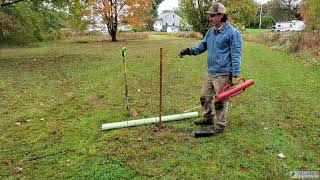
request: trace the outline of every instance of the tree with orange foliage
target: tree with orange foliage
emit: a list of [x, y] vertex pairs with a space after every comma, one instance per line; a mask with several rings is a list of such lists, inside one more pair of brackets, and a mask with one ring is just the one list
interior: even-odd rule
[[320, 29], [320, 1], [318, 0], [303, 0], [300, 5], [299, 7], [299, 11], [304, 20], [306, 24], [308, 29], [313, 30]]
[[136, 26], [143, 26], [146, 20], [151, 19], [150, 12], [152, 9], [152, 4], [150, 0], [128, 0], [127, 5], [128, 14], [125, 15], [122, 20], [126, 22], [131, 25]]
[[93, 0], [91, 1], [87, 1], [87, 3], [91, 4], [91, 10], [94, 10], [93, 14], [98, 15], [102, 15], [103, 21], [107, 26], [110, 35], [113, 41], [117, 41], [116, 36], [118, 27], [118, 23], [121, 21], [131, 25], [138, 26], [143, 26], [144, 22], [144, 19], [148, 19], [148, 13], [152, 7], [152, 0]]

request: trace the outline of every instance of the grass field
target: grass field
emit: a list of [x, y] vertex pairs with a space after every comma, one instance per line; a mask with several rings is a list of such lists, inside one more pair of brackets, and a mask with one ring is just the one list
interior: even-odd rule
[[[199, 98], [202, 80], [206, 73], [206, 54], [180, 59], [177, 55], [180, 49], [195, 44], [197, 40], [187, 39], [174, 39], [156, 35], [144, 40], [132, 40], [113, 43], [106, 41], [89, 41], [85, 43], [75, 43], [81, 41], [67, 41], [44, 43], [34, 48], [20, 48], [0, 49], [0, 175], [1, 179], [118, 179], [263, 179], [287, 179], [290, 171], [304, 170], [320, 171], [320, 77], [320, 70], [315, 66], [306, 64], [283, 53], [273, 51], [265, 46], [250, 42], [244, 42], [243, 53], [242, 75], [256, 80], [256, 84], [242, 95], [233, 99], [228, 120], [229, 124], [223, 136], [212, 138], [195, 139], [191, 136], [191, 132], [200, 128], [192, 124], [195, 119], [166, 123], [164, 132], [154, 132], [154, 125], [149, 125], [109, 131], [101, 131], [101, 124], [111, 122], [127, 120], [124, 104], [124, 91], [123, 68], [120, 50], [125, 45], [128, 49], [126, 58], [129, 69], [129, 94], [131, 105], [140, 115], [134, 119], [158, 116], [159, 47], [164, 47], [164, 115], [181, 113], [185, 110], [199, 105]], [[281, 152], [287, 157], [281, 160], [275, 155]], [[23, 168], [19, 174], [13, 170], [16, 166]]]
[[260, 34], [258, 33], [269, 31], [266, 29], [253, 29], [247, 28], [243, 31], [243, 33], [256, 34]]

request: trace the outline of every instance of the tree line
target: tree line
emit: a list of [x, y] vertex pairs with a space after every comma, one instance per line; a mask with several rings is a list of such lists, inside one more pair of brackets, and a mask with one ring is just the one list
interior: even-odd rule
[[[239, 28], [259, 28], [260, 20], [260, 14], [261, 16], [261, 28], [271, 28], [276, 22], [280, 22], [294, 20], [303, 20], [306, 24], [308, 30], [313, 30], [320, 29], [320, 0], [271, 0], [264, 4], [259, 4], [254, 0], [214, 0], [215, 2], [219, 2], [223, 3], [226, 7], [226, 9], [230, 22], [234, 25]], [[193, 29], [204, 34], [210, 26], [210, 24], [207, 20], [208, 18], [203, 14], [210, 6], [213, 0], [180, 0], [180, 14], [189, 24], [193, 25]]]
[[[103, 24], [105, 24], [109, 33], [112, 38], [112, 41], [116, 41], [119, 23], [131, 25], [137, 29], [144, 30], [152, 30], [153, 24], [158, 16], [157, 11], [158, 6], [164, 0], [85, 0], [81, 1], [77, 0], [0, 0], [0, 39], [1, 43], [14, 44], [27, 44], [40, 41], [57, 39], [63, 36], [66, 29], [71, 29], [75, 31], [82, 31], [90, 24], [97, 23], [97, 19]], [[215, 0], [225, 4], [229, 19], [232, 24], [239, 28], [249, 27], [258, 29], [260, 21], [260, 13], [262, 22], [261, 28], [270, 28], [276, 22], [287, 21], [295, 19], [305, 20], [308, 29], [313, 30], [320, 29], [320, 0], [272, 0], [265, 4], [260, 5], [254, 0]], [[204, 12], [208, 10], [213, 0], [179, 0], [180, 8], [175, 11], [182, 17], [182, 22], [193, 25], [193, 30], [204, 34], [211, 26]]]
[[0, 42], [8, 44], [18, 44], [23, 45], [46, 40], [57, 39], [61, 37], [66, 29], [71, 29], [75, 31], [81, 31], [87, 28], [88, 25], [97, 23], [97, 19], [107, 26], [108, 31], [113, 41], [116, 41], [116, 36], [119, 22], [126, 24], [129, 24], [135, 27], [148, 30], [152, 30], [153, 24], [157, 17], [157, 9], [159, 5], [163, 0], [86, 0], [82, 1], [76, 0], [0, 0]]

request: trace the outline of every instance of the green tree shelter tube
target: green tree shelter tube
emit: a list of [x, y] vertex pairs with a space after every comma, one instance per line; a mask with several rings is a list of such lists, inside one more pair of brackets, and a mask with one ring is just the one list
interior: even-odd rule
[[[104, 124], [102, 124], [102, 130], [108, 130], [120, 128], [136, 126], [140, 125], [156, 123], [159, 122], [159, 117], [152, 117], [154, 118], [150, 118], [134, 120], [119, 122]], [[194, 117], [198, 117], [198, 112], [192, 112], [188, 113], [180, 114], [166, 116], [162, 116], [162, 120], [163, 122], [170, 121], [180, 120], [192, 118]]]

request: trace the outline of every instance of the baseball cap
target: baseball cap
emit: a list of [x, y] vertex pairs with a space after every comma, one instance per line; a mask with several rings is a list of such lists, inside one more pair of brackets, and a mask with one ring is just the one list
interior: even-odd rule
[[212, 4], [208, 11], [205, 12], [205, 14], [225, 14], [225, 7], [222, 3], [218, 3], [216, 2]]

